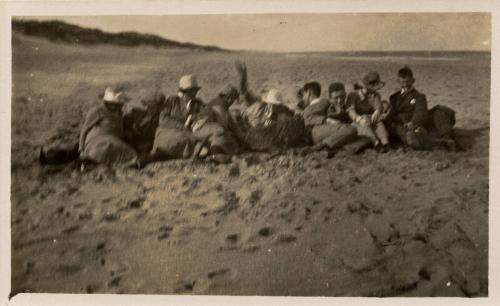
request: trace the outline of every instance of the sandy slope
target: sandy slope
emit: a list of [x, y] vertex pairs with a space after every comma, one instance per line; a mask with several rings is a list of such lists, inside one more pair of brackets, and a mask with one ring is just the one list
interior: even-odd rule
[[[336, 58], [328, 54], [297, 55], [200, 53], [107, 47], [91, 48], [56, 45], [40, 40], [18, 37], [14, 40], [12, 122], [12, 281], [13, 291], [49, 292], [168, 293], [199, 294], [367, 296], [485, 296], [488, 289], [488, 248], [489, 56], [472, 55], [455, 60]], [[370, 150], [359, 156], [349, 156], [341, 152], [330, 160], [323, 151], [302, 158], [293, 149], [283, 155], [247, 154], [237, 157], [228, 165], [194, 164], [183, 160], [153, 164], [140, 171], [111, 171], [100, 167], [81, 174], [75, 165], [42, 167], [37, 164], [35, 148], [56, 130], [70, 134], [76, 131], [82, 115], [95, 102], [95, 97], [106, 84], [125, 83], [136, 100], [156, 88], [168, 93], [175, 92], [177, 77], [188, 72], [198, 72], [203, 88], [202, 97], [206, 100], [227, 82], [235, 83], [232, 61], [237, 58], [245, 58], [250, 70], [250, 82], [257, 91], [274, 86], [282, 88], [290, 100], [299, 84], [314, 79], [326, 85], [335, 79], [350, 83], [366, 70], [377, 69], [388, 84], [382, 93], [386, 96], [396, 88], [394, 75], [400, 66], [407, 63], [414, 68], [418, 80], [417, 87], [427, 94], [431, 106], [441, 102], [458, 110], [458, 126], [477, 139], [468, 152], [403, 152], [400, 148], [382, 156]]]

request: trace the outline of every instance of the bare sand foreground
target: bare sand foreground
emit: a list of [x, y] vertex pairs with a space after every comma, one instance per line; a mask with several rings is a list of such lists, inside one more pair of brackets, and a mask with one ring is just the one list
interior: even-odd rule
[[[43, 40], [15, 36], [13, 40], [12, 163], [12, 286], [14, 292], [190, 294], [336, 296], [488, 296], [488, 193], [490, 54], [449, 54], [439, 58], [335, 57], [331, 54], [212, 53], [144, 48], [84, 47], [50, 43]], [[457, 127], [476, 140], [467, 152], [404, 152], [400, 149], [381, 155], [370, 150], [356, 157], [340, 153], [330, 160], [322, 151], [302, 158], [293, 149], [282, 155], [246, 154], [237, 157], [228, 165], [195, 164], [185, 161], [174, 161], [152, 164], [139, 171], [115, 171], [99, 168], [83, 173], [74, 165], [41, 167], [37, 162], [37, 147], [55, 133], [76, 133], [83, 115], [107, 84], [125, 83], [135, 101], [157, 88], [168, 94], [175, 93], [178, 78], [184, 73], [198, 73], [202, 87], [201, 97], [208, 101], [226, 83], [236, 83], [233, 62], [236, 58], [245, 60], [249, 68], [251, 86], [257, 91], [274, 86], [283, 89], [290, 100], [300, 85], [309, 80], [319, 80], [324, 87], [335, 79], [351, 83], [368, 70], [378, 70], [387, 84], [382, 92], [385, 98], [396, 88], [396, 72], [404, 63], [413, 67], [417, 80], [416, 87], [427, 95], [430, 105], [443, 104], [457, 109]]]

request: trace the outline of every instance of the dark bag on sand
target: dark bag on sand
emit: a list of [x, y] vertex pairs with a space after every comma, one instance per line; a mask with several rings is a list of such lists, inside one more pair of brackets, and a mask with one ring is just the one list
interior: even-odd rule
[[39, 156], [39, 160], [41, 164], [58, 164], [67, 163], [78, 159], [79, 156], [78, 151], [78, 140], [71, 140], [54, 138], [46, 142], [40, 149]]
[[451, 137], [454, 126], [456, 122], [455, 115], [455, 111], [447, 106], [438, 105], [433, 107], [433, 108], [429, 110], [429, 124], [428, 128], [439, 137]]

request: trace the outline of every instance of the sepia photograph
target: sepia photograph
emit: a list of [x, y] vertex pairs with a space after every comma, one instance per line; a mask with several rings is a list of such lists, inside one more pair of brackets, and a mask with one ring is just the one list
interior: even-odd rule
[[166, 14], [158, 15], [13, 15], [10, 20], [12, 65], [10, 175], [11, 297], [24, 293], [119, 294], [320, 297], [489, 297], [490, 105], [492, 49], [492, 14], [488, 12], [329, 12], [320, 13]]

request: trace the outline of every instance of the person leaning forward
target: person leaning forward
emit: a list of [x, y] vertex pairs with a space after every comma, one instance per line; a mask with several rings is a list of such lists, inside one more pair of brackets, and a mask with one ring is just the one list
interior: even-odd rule
[[195, 75], [185, 75], [180, 79], [179, 84], [178, 94], [173, 96], [168, 97], [159, 116], [158, 127], [156, 131], [154, 143], [150, 155], [150, 159], [154, 160], [166, 158], [185, 158], [191, 156], [196, 142], [191, 130], [193, 115], [199, 112], [203, 106], [203, 102], [196, 97], [200, 88]]
[[429, 146], [428, 135], [426, 128], [426, 124], [428, 120], [428, 110], [426, 96], [417, 91], [413, 86], [415, 81], [412, 70], [406, 66], [398, 71], [398, 81], [402, 88], [390, 96], [390, 112], [387, 120], [390, 133], [410, 147], [417, 150], [421, 149], [425, 149]]
[[[346, 121], [342, 121], [341, 117], [331, 118], [328, 115], [336, 112], [335, 109], [332, 110], [330, 102], [328, 100], [320, 98], [321, 92], [321, 87], [319, 83], [315, 82], [311, 82], [304, 85], [302, 92], [302, 99], [307, 106], [305, 108], [303, 112], [304, 124], [310, 130], [315, 151], [326, 147], [332, 151], [340, 149], [341, 147], [355, 139], [357, 135], [356, 129]], [[344, 115], [343, 120], [347, 120]]]

